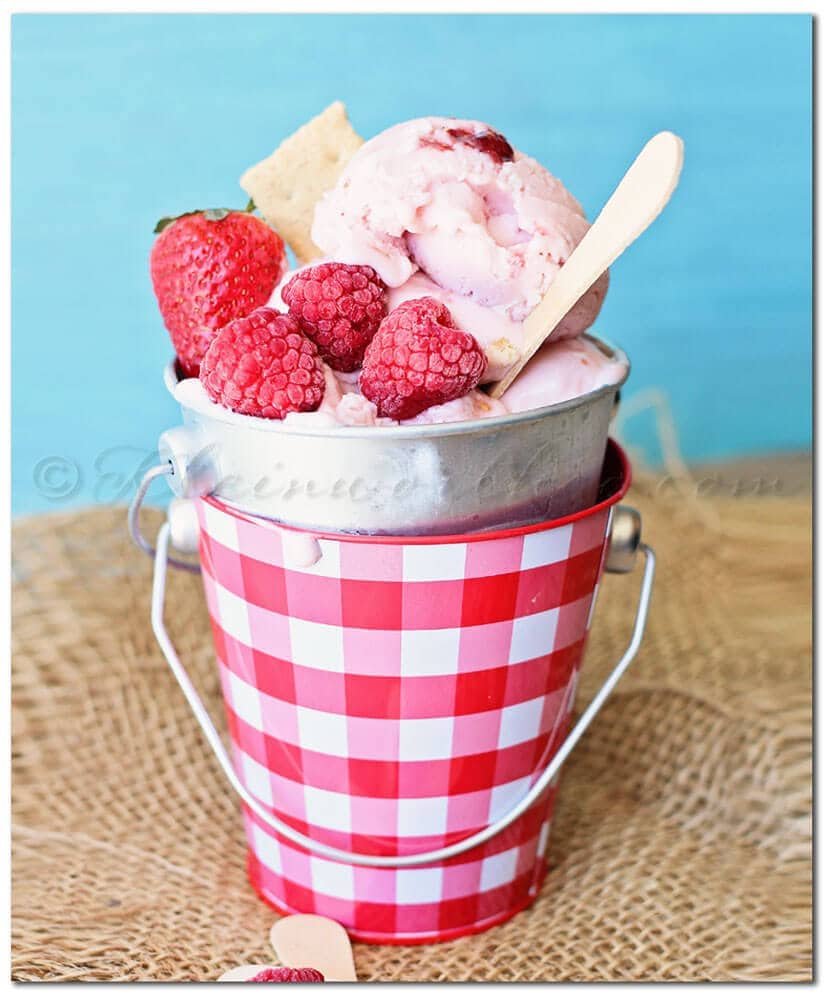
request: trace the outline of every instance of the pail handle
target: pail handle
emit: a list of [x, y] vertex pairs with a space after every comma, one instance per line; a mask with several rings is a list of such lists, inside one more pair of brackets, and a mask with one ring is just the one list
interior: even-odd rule
[[156, 639], [228, 781], [251, 811], [269, 827], [286, 839], [318, 855], [347, 864], [379, 868], [405, 868], [436, 863], [463, 853], [487, 841], [505, 829], [527, 810], [547, 788], [634, 658], [641, 644], [651, 597], [655, 567], [655, 554], [648, 545], [640, 544], [645, 560], [637, 611], [631, 638], [626, 650], [540, 776], [523, 798], [495, 822], [474, 834], [448, 846], [412, 855], [388, 856], [355, 853], [328, 846], [299, 832], [270, 813], [244, 786], [233, 767], [230, 757], [208, 712], [180, 660], [165, 627], [164, 618], [166, 575], [169, 558], [170, 526], [166, 520], [159, 530], [154, 556], [151, 621]]

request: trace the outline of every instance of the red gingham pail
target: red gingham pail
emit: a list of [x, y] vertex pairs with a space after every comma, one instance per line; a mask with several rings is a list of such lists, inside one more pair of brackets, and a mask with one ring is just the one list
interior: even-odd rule
[[242, 797], [252, 884], [264, 900], [282, 912], [313, 912], [336, 919], [358, 940], [386, 943], [427, 943], [483, 930], [508, 918], [535, 899], [545, 874], [544, 858], [560, 765], [636, 651], [643, 627], [653, 566], [647, 548], [646, 585], [629, 650], [574, 731], [570, 727], [576, 686], [607, 547], [613, 508], [629, 486], [629, 465], [620, 449], [610, 442], [601, 497], [595, 506], [557, 521], [498, 531], [448, 537], [317, 536], [240, 512], [211, 497], [197, 499], [200, 561], [227, 714], [232, 763], [173, 649], [162, 620], [168, 536], [159, 536], [153, 609], [155, 632], [229, 778]]

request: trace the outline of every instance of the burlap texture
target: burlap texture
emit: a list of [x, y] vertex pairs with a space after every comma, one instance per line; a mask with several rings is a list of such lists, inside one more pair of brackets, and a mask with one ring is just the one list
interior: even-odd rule
[[[805, 980], [811, 977], [811, 703], [810, 504], [806, 499], [694, 499], [646, 481], [632, 493], [660, 562], [644, 649], [567, 764], [549, 849], [550, 872], [537, 904], [508, 923], [476, 937], [424, 948], [355, 946], [358, 976], [371, 980]], [[272, 961], [267, 934], [275, 916], [247, 885], [240, 811], [156, 646], [149, 624], [150, 562], [127, 540], [124, 508], [20, 520], [14, 528], [13, 659], [13, 976], [21, 980], [204, 980], [238, 964]], [[168, 622], [180, 652], [222, 724], [220, 695], [199, 579], [171, 572]], [[628, 638], [639, 577], [606, 577], [599, 598], [579, 704], [596, 689]]]

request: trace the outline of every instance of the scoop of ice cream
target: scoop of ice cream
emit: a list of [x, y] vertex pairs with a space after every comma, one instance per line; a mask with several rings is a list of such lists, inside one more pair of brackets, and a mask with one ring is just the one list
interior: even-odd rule
[[508, 410], [500, 400], [496, 400], [476, 389], [457, 399], [430, 407], [414, 417], [400, 422], [405, 425], [433, 424], [485, 418], [507, 414]]
[[[581, 207], [565, 187], [536, 161], [514, 150], [503, 137], [481, 122], [442, 118], [424, 118], [398, 124], [365, 143], [351, 159], [337, 183], [317, 204], [312, 232], [313, 240], [327, 256], [348, 263], [371, 264], [391, 289], [400, 288], [419, 271], [452, 299], [452, 311], [460, 300], [497, 313], [503, 324], [520, 324], [538, 303], [560, 269], [589, 228]], [[552, 337], [576, 335], [593, 322], [605, 296], [608, 282], [604, 275], [552, 333]], [[463, 324], [482, 343], [483, 335]]]
[[626, 362], [608, 357], [590, 338], [579, 337], [565, 339], [545, 344], [535, 355], [500, 399], [509, 412], [519, 412], [548, 406], [581, 396], [600, 387], [622, 382], [627, 370]]

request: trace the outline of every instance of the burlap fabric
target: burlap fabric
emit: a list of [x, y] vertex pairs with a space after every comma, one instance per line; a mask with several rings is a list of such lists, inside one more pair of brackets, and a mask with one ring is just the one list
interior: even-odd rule
[[[806, 499], [721, 499], [701, 501], [651, 482], [640, 484], [631, 498], [643, 511], [646, 536], [660, 556], [655, 598], [645, 643], [638, 659], [567, 764], [549, 849], [550, 874], [537, 904], [508, 923], [479, 936], [424, 948], [355, 946], [357, 973], [367, 980], [807, 980], [811, 975], [811, 719], [810, 504]], [[22, 980], [210, 980], [236, 964], [272, 961], [267, 934], [275, 916], [247, 885], [240, 812], [156, 646], [149, 625], [150, 562], [127, 539], [122, 507], [22, 520], [14, 528], [13, 717], [13, 977]], [[220, 719], [220, 697], [200, 581], [183, 573], [171, 573], [169, 623], [183, 658]], [[601, 590], [579, 701], [589, 698], [628, 638], [639, 578], [607, 577]]]

